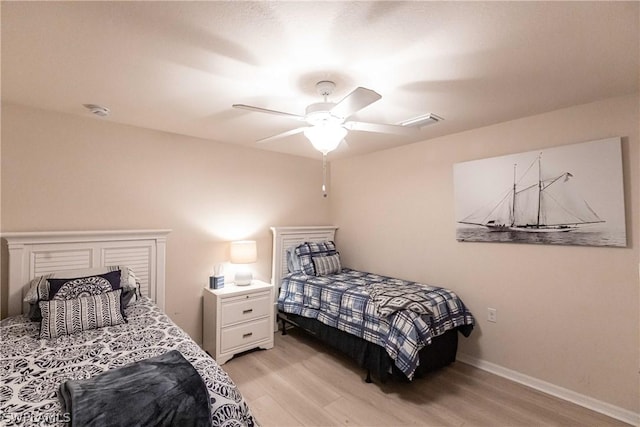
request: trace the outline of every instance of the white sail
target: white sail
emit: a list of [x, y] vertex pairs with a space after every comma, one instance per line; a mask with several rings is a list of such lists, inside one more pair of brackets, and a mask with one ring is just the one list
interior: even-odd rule
[[[494, 231], [519, 230], [530, 231], [570, 231], [580, 225], [604, 222], [578, 194], [572, 182], [573, 175], [567, 172], [544, 179], [541, 170], [541, 158], [540, 155], [517, 182], [514, 174], [514, 183], [511, 189], [505, 192], [503, 198], [489, 209], [481, 209], [464, 218], [460, 223], [482, 225]], [[535, 163], [539, 164], [537, 178], [532, 180], [529, 176]]]

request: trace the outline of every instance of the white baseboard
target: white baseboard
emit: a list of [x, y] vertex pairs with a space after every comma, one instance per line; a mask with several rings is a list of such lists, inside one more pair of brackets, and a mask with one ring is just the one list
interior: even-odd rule
[[458, 353], [457, 360], [470, 365], [540, 391], [595, 411], [635, 426], [640, 426], [640, 413], [636, 413], [570, 390], [526, 375], [492, 363], [462, 353]]

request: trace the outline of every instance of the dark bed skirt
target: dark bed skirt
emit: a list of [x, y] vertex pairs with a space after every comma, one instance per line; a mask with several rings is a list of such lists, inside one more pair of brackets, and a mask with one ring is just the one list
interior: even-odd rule
[[[360, 367], [366, 369], [369, 377], [369, 373], [383, 382], [391, 378], [408, 381], [407, 377], [396, 367], [384, 348], [365, 340], [338, 329], [330, 327], [316, 320], [289, 313], [278, 312], [278, 317], [282, 324], [283, 335], [286, 333], [285, 324], [291, 324], [304, 330], [323, 342], [345, 354], [357, 362]], [[427, 346], [420, 351], [420, 363], [413, 378], [418, 378], [429, 372], [443, 367], [455, 361], [456, 357], [458, 341], [458, 329], [453, 329], [433, 339], [431, 345]]]

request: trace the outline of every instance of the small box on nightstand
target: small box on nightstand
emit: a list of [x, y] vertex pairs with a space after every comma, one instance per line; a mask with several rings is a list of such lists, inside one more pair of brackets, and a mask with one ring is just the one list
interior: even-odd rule
[[210, 276], [209, 285], [210, 289], [222, 289], [224, 286], [224, 276]]

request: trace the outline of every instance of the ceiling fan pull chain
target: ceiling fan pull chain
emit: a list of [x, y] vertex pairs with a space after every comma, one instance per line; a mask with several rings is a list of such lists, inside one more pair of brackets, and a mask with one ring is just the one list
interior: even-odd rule
[[323, 154], [323, 183], [322, 185], [323, 197], [327, 198], [326, 183], [326, 167], [327, 169], [326, 162], [326, 154]]

